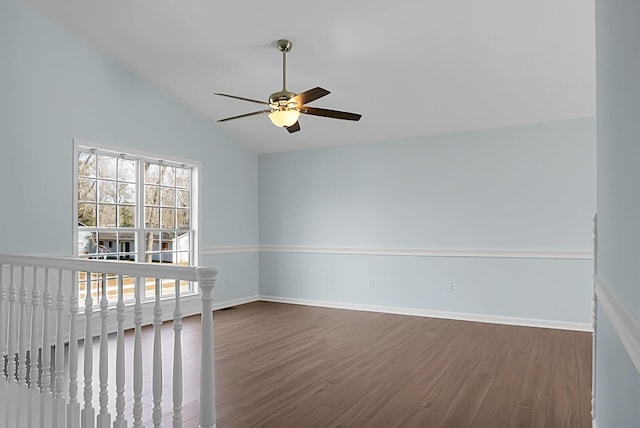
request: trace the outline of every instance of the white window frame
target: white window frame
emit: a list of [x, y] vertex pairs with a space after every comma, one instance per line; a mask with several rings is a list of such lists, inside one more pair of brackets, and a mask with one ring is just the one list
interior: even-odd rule
[[[73, 160], [72, 199], [73, 203], [72, 226], [72, 253], [74, 257], [79, 257], [78, 246], [79, 229], [78, 224], [78, 186], [79, 182], [78, 169], [78, 157], [80, 152], [94, 149], [98, 154], [102, 152], [116, 156], [123, 154], [127, 158], [134, 158], [140, 161], [139, 165], [136, 185], [144, 189], [144, 168], [140, 167], [145, 160], [155, 163], [166, 163], [176, 165], [187, 165], [191, 167], [191, 235], [191, 244], [192, 248], [191, 259], [191, 266], [198, 266], [200, 262], [199, 250], [200, 188], [200, 173], [201, 167], [200, 162], [178, 157], [179, 156], [144, 153], [102, 144], [98, 144], [79, 139], [73, 139]], [[137, 234], [136, 239], [141, 245], [136, 245], [137, 260], [145, 261], [145, 237], [144, 216], [144, 191], [136, 191], [136, 227], [130, 229]], [[198, 292], [197, 284], [193, 284], [191, 290], [181, 293], [185, 296]]]

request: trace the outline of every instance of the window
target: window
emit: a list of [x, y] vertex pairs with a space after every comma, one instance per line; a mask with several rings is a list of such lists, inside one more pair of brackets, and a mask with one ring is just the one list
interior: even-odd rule
[[[77, 146], [76, 154], [77, 168], [76, 188], [77, 192], [77, 256], [90, 258], [186, 265], [194, 265], [194, 223], [193, 196], [195, 166], [187, 164], [118, 153], [106, 150]], [[133, 299], [133, 278], [125, 280], [126, 298]], [[168, 281], [162, 288], [162, 295], [175, 294], [174, 282]], [[114, 279], [108, 283], [108, 291], [115, 296], [117, 292], [117, 285]], [[86, 275], [79, 277], [82, 299], [87, 280]], [[180, 286], [183, 293], [193, 291], [192, 284], [186, 282]], [[154, 284], [150, 282], [145, 288], [148, 295], [152, 297]]]

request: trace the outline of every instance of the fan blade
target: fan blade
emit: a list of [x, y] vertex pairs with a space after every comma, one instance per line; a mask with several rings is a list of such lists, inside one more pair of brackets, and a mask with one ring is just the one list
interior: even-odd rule
[[303, 106], [298, 109], [303, 113], [313, 115], [339, 119], [357, 121], [361, 118], [360, 114], [353, 113], [312, 107]]
[[218, 120], [216, 121], [219, 122], [223, 122], [227, 121], [241, 118], [265, 113], [269, 113], [272, 111], [270, 110], [261, 110], [263, 111], [258, 111], [241, 115], [226, 118]]
[[308, 90], [297, 95], [290, 100], [290, 102], [294, 102], [298, 105], [303, 105], [313, 101], [330, 94], [331, 91], [318, 87]]
[[286, 128], [289, 133], [292, 133], [300, 131], [300, 125], [298, 121], [297, 120], [294, 124]]
[[256, 103], [263, 105], [269, 106], [269, 103], [267, 102], [251, 99], [237, 96], [219, 93], [213, 93], [216, 95], [227, 97], [240, 100]]

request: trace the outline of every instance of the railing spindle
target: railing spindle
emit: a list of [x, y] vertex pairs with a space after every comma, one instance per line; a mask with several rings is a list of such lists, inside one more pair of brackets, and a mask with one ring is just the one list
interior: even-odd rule
[[109, 368], [108, 363], [108, 333], [107, 329], [108, 311], [107, 280], [107, 274], [103, 273], [102, 275], [100, 307], [101, 324], [100, 345], [99, 368], [99, 378], [100, 388], [99, 397], [100, 411], [98, 415], [97, 424], [98, 428], [110, 428], [111, 422], [111, 417], [108, 411], [108, 372]]
[[161, 428], [162, 420], [162, 347], [161, 342], [162, 316], [162, 312], [160, 304], [161, 286], [161, 278], [155, 278], [155, 293], [154, 316], [153, 320], [154, 334], [153, 357], [153, 377], [152, 381], [153, 397], [153, 404], [152, 419], [154, 428]]
[[183, 394], [183, 375], [182, 352], [181, 338], [182, 328], [182, 317], [180, 289], [180, 280], [175, 280], [175, 300], [173, 326], [174, 332], [173, 372], [173, 428], [182, 428], [183, 424], [182, 408]]
[[29, 385], [30, 389], [29, 398], [29, 426], [34, 428], [40, 424], [40, 408], [39, 404], [40, 396], [40, 391], [38, 387], [38, 381], [39, 375], [38, 364], [41, 340], [42, 340], [42, 327], [40, 303], [40, 293], [37, 267], [33, 267], [33, 282], [31, 303], [32, 305], [31, 322], [31, 332], [29, 362], [30, 360], [29, 375]]
[[33, 269], [33, 278], [32, 297], [31, 302], [32, 306], [31, 321], [30, 358], [29, 377], [29, 385], [31, 389], [37, 390], [38, 376], [38, 356], [40, 348], [41, 332], [42, 325], [40, 318], [40, 293], [38, 281], [38, 270], [35, 266]]
[[28, 304], [29, 302], [25, 276], [25, 266], [21, 266], [20, 304], [20, 314], [19, 337], [19, 348], [18, 371], [17, 380], [19, 385], [26, 385], [27, 380], [27, 355], [29, 332], [28, 327], [29, 329]]
[[28, 382], [27, 369], [29, 362], [27, 356], [28, 349], [29, 329], [30, 320], [28, 304], [29, 302], [29, 295], [26, 283], [26, 270], [24, 265], [21, 266], [20, 307], [19, 338], [18, 365], [18, 370], [17, 381], [19, 388], [18, 411], [18, 427], [27, 426], [28, 418]]
[[133, 393], [134, 397], [133, 410], [133, 427], [136, 428], [142, 427], [142, 389], [143, 383], [142, 360], [141, 327], [142, 321], [142, 314], [141, 293], [143, 290], [145, 278], [135, 277], [135, 285], [134, 326], [135, 330], [134, 337], [134, 356], [133, 379]]
[[124, 329], [125, 311], [123, 284], [123, 276], [118, 274], [118, 291], [117, 314], [117, 339], [116, 362], [116, 418], [114, 422], [113, 428], [127, 428], [127, 422], [124, 415], [125, 403], [125, 398], [124, 394], [125, 388], [125, 360], [124, 337]]
[[[71, 273], [73, 277], [73, 284], [71, 288], [71, 293], [69, 301], [70, 322], [69, 335], [69, 402], [67, 406], [68, 424], [68, 428], [76, 428], [80, 426], [80, 404], [78, 400], [78, 383], [77, 379], [78, 373], [78, 344], [77, 319], [79, 308], [79, 287], [78, 282], [80, 271], [73, 270]], [[86, 280], [89, 284], [90, 278]]]
[[10, 272], [9, 295], [9, 317], [8, 352], [8, 366], [7, 370], [9, 379], [15, 382], [17, 374], [16, 369], [17, 369], [16, 360], [18, 350], [17, 349], [18, 316], [17, 307], [17, 303], [18, 293], [15, 281], [15, 265], [12, 265]]
[[42, 341], [43, 345], [42, 352], [42, 363], [41, 367], [42, 373], [41, 387], [42, 399], [42, 410], [40, 416], [40, 427], [47, 427], [52, 419], [53, 393], [51, 381], [51, 359], [52, 345], [51, 340], [52, 336], [51, 327], [51, 312], [53, 297], [50, 286], [49, 268], [45, 268], [44, 275], [43, 308], [43, 326]]
[[66, 426], [66, 404], [64, 394], [64, 355], [65, 337], [64, 320], [66, 316], [65, 309], [65, 300], [63, 276], [63, 270], [59, 268], [58, 275], [57, 310], [56, 340], [55, 353], [55, 382], [54, 405], [54, 426], [62, 428]]
[[41, 386], [42, 392], [51, 392], [51, 375], [50, 371], [51, 367], [51, 330], [50, 326], [51, 322], [51, 311], [53, 298], [50, 287], [49, 274], [49, 268], [45, 268], [44, 273], [43, 307], [43, 318], [42, 341], [43, 345], [42, 352], [42, 360], [41, 371], [42, 369]]
[[8, 333], [7, 378], [8, 382], [7, 389], [7, 412], [5, 422], [5, 426], [9, 427], [13, 426], [17, 426], [17, 413], [16, 409], [18, 392], [17, 385], [17, 362], [18, 346], [17, 342], [18, 328], [18, 290], [16, 285], [15, 272], [16, 266], [12, 264], [10, 268], [9, 291], [9, 314], [8, 325], [9, 329]]
[[87, 271], [87, 282], [84, 313], [85, 315], [85, 326], [84, 345], [83, 349], [84, 353], [84, 405], [81, 411], [81, 424], [83, 428], [93, 428], [95, 425], [95, 411], [92, 404], [93, 349], [92, 324], [93, 305], [92, 288], [93, 288], [92, 273]]

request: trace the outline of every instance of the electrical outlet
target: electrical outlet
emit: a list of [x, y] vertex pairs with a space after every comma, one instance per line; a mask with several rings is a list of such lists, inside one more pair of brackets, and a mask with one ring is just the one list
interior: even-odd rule
[[447, 284], [445, 288], [445, 292], [448, 293], [453, 293], [454, 283], [452, 282], [447, 283]]
[[369, 284], [369, 288], [375, 288], [375, 279], [370, 279]]

